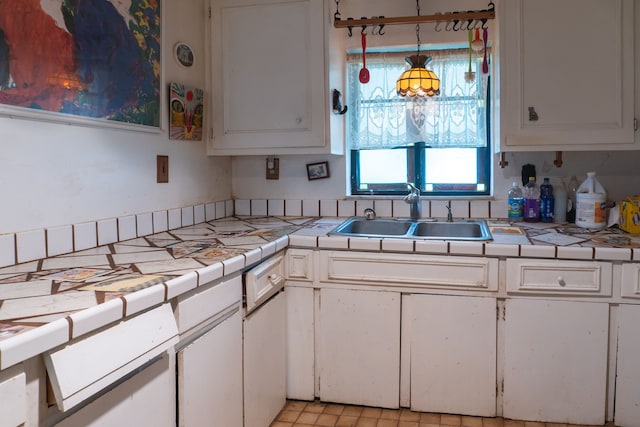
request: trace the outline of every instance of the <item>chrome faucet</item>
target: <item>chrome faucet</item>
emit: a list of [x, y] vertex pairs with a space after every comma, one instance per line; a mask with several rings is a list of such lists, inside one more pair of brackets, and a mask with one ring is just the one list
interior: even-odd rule
[[449, 200], [447, 205], [444, 206], [448, 209], [447, 218], [447, 222], [453, 222], [453, 220], [451, 208], [451, 201]]
[[420, 190], [411, 183], [406, 183], [410, 190], [410, 193], [403, 200], [410, 205], [410, 218], [413, 220], [419, 220], [421, 217], [421, 211]]
[[376, 218], [376, 213], [374, 209], [370, 208], [366, 208], [365, 210], [364, 208], [364, 216], [367, 220], [371, 220]]

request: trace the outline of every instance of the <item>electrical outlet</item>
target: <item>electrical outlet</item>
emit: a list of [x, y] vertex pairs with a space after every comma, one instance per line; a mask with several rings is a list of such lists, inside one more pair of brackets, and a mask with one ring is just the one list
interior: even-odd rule
[[168, 156], [164, 155], [157, 155], [157, 183], [169, 183], [169, 161]]
[[266, 160], [266, 179], [269, 180], [278, 180], [279, 178], [279, 159], [274, 157], [268, 157]]

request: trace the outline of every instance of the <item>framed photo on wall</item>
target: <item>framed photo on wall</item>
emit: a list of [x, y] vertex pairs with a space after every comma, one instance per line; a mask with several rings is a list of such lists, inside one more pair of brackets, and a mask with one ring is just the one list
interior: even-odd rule
[[328, 178], [330, 177], [329, 166], [328, 161], [313, 163], [306, 165], [307, 171], [308, 180], [314, 180]]
[[204, 104], [204, 93], [203, 89], [187, 86], [180, 83], [170, 82], [169, 125], [169, 139], [176, 140], [202, 140], [203, 130]]
[[187, 68], [192, 66], [194, 62], [194, 55], [193, 51], [189, 45], [185, 43], [180, 42], [175, 45], [174, 50], [175, 57], [179, 65]]

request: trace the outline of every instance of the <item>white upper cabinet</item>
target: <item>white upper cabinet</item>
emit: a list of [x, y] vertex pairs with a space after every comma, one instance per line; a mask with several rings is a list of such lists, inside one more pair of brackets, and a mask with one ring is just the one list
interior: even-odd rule
[[324, 0], [212, 0], [211, 37], [212, 68], [211, 72], [213, 132], [208, 142], [208, 154], [213, 155], [246, 155], [343, 153], [343, 117], [331, 114], [330, 80], [340, 90], [343, 80], [343, 61], [334, 61], [335, 70], [329, 70], [329, 45], [342, 33], [332, 29], [328, 3]]
[[510, 0], [500, 2], [500, 92], [501, 130], [500, 151], [595, 150], [619, 150], [640, 148], [640, 140], [634, 144], [634, 68], [634, 0]]

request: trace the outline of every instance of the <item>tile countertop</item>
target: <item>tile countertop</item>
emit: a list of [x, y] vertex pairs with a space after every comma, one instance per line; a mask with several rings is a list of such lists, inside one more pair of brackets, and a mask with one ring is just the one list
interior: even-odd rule
[[105, 325], [167, 301], [200, 285], [241, 270], [288, 246], [333, 249], [371, 250], [439, 254], [505, 256], [626, 261], [640, 261], [640, 236], [632, 236], [616, 229], [591, 233], [586, 230], [567, 225], [518, 223], [515, 228], [502, 221], [488, 221], [494, 237], [492, 242], [327, 237], [327, 233], [346, 218], [258, 217], [230, 217], [73, 253], [20, 264], [0, 269], [0, 370], [19, 362], [19, 358], [6, 356], [15, 348], [37, 340], [38, 345], [20, 353], [22, 361]]

